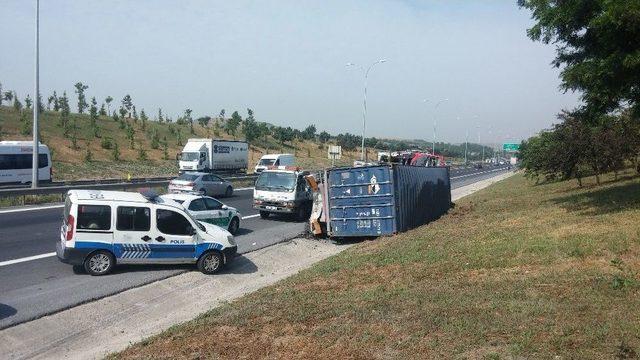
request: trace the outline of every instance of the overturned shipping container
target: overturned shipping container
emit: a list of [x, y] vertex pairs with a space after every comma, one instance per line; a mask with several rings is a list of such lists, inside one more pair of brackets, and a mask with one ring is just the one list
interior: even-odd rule
[[328, 234], [332, 237], [365, 237], [389, 235], [411, 229], [436, 219], [448, 211], [451, 204], [451, 192], [449, 174], [449, 169], [444, 167], [423, 167], [396, 165], [392, 166], [376, 166], [332, 169], [327, 172], [327, 214]]

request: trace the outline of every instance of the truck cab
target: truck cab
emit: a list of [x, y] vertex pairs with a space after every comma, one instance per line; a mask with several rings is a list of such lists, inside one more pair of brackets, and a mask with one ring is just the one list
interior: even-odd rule
[[203, 171], [208, 170], [209, 167], [208, 150], [206, 142], [200, 141], [188, 141], [183, 150], [179, 155], [179, 168], [181, 172], [188, 171]]
[[305, 178], [310, 173], [307, 171], [303, 171], [298, 168], [281, 166], [283, 167], [272, 167], [263, 171], [255, 182], [253, 201], [253, 208], [259, 211], [261, 218], [266, 219], [271, 213], [290, 214], [295, 215], [298, 220], [304, 220], [308, 215], [311, 209], [313, 198], [312, 192]]

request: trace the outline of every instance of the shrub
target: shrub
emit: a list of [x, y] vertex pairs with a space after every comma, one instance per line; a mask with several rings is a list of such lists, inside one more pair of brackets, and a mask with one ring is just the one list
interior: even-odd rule
[[108, 150], [113, 148], [114, 143], [112, 139], [108, 137], [104, 137], [101, 141], [101, 147]]

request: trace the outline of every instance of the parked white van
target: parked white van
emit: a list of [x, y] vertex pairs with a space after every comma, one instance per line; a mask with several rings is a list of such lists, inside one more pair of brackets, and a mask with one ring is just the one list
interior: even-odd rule
[[196, 263], [199, 270], [206, 274], [216, 273], [235, 256], [237, 249], [233, 235], [226, 230], [214, 225], [197, 221], [177, 202], [159, 197], [155, 194], [143, 195], [139, 193], [111, 191], [83, 190], [70, 190], [66, 196], [60, 240], [57, 244], [57, 255], [60, 261], [73, 265], [77, 271], [83, 270], [92, 275], [105, 275], [112, 271], [116, 264], [169, 264]]
[[[32, 170], [33, 142], [27, 141], [0, 141], [0, 183], [27, 183], [32, 181]], [[51, 155], [47, 146], [41, 143], [38, 148], [39, 152], [38, 177], [39, 181], [51, 181], [52, 177]]]
[[287, 166], [295, 166], [295, 159], [294, 155], [290, 154], [266, 154], [261, 157], [254, 169], [254, 173], [260, 173], [270, 167]]

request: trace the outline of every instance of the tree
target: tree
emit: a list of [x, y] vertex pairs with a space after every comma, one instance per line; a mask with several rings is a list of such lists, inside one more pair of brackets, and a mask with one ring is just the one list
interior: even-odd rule
[[331, 137], [329, 133], [325, 131], [322, 131], [319, 135], [319, 141], [324, 144], [325, 143], [329, 141]]
[[142, 124], [142, 129], [145, 130], [146, 128], [146, 123], [148, 119], [148, 118], [143, 108], [141, 111], [140, 117]]
[[93, 156], [90, 148], [90, 144], [88, 142], [86, 145], [86, 151], [85, 156], [84, 158], [85, 162], [90, 163], [93, 161]]
[[38, 94], [37, 99], [36, 106], [37, 104], [38, 111], [39, 113], [43, 113], [45, 109], [44, 106], [44, 104], [42, 100], [42, 95], [40, 94]]
[[110, 96], [107, 96], [105, 99], [105, 101], [107, 105], [107, 115], [109, 116], [111, 115], [110, 110], [110, 104], [113, 100], [114, 99]]
[[107, 114], [107, 112], [105, 108], [105, 104], [103, 103], [102, 103], [99, 111], [99, 115], [102, 116], [106, 116]]
[[8, 101], [12, 101], [13, 99], [13, 93], [10, 91], [6, 91], [4, 94], [4, 99]]
[[58, 97], [56, 92], [54, 89], [53, 98], [53, 110], [57, 112], [60, 110], [60, 106]]
[[302, 135], [303, 139], [310, 140], [315, 140], [316, 128], [314, 124], [307, 126], [303, 132], [302, 130]]
[[246, 141], [250, 143], [253, 143], [253, 141], [259, 139], [261, 135], [260, 130], [260, 128], [256, 121], [251, 117], [248, 118], [244, 120], [243, 130], [245, 137]]
[[123, 107], [126, 111], [126, 115], [130, 118], [132, 114], [131, 113], [133, 106], [132, 100], [130, 95], [128, 94], [126, 95], [125, 95], [121, 102], [122, 104], [122, 109]]
[[294, 139], [294, 130], [290, 127], [282, 128], [284, 127], [276, 127], [274, 130], [273, 134], [274, 138], [282, 144], [286, 142], [291, 141]]
[[28, 93], [24, 101], [25, 103], [25, 107], [27, 110], [31, 109], [32, 101], [29, 94]]
[[94, 137], [99, 137], [99, 131], [97, 123], [98, 115], [97, 102], [94, 96], [91, 100], [91, 105], [89, 110], [90, 116], [90, 121], [91, 127], [93, 131]]
[[120, 118], [124, 120], [127, 114], [127, 110], [122, 106], [121, 106], [118, 111], [120, 115]]
[[63, 92], [63, 96], [59, 98], [58, 103], [58, 104], [60, 111], [60, 115], [59, 126], [64, 128], [65, 130], [67, 127], [67, 125], [69, 121], [70, 111], [70, 107], [68, 98], [66, 92]]
[[160, 107], [158, 110], [158, 120], [161, 124], [164, 120], [163, 117], [162, 110]]
[[129, 140], [130, 144], [130, 148], [133, 149], [135, 148], [135, 131], [132, 125], [128, 124], [128, 126], [126, 126], [126, 138]]
[[53, 104], [54, 100], [54, 96], [52, 95], [48, 97], [47, 102], [47, 110], [51, 110], [51, 105]]
[[88, 106], [84, 92], [89, 88], [88, 86], [83, 84], [79, 82], [74, 85], [74, 86], [76, 90], [75, 91], [78, 97], [78, 113], [82, 114], [84, 111]]
[[0, 82], [0, 106], [1, 106], [4, 99], [3, 96], [2, 85]]
[[225, 114], [225, 109], [221, 109], [219, 113], [219, 118], [220, 120], [224, 120]]
[[120, 159], [120, 155], [118, 143], [116, 142], [114, 142], [113, 147], [112, 156], [113, 160], [117, 161]]
[[234, 111], [230, 119], [227, 120], [224, 127], [225, 131], [228, 135], [232, 135], [235, 139], [237, 131], [237, 130], [239, 126], [242, 121], [241, 117], [237, 111]]
[[184, 112], [183, 120], [190, 125], [190, 132], [193, 134], [195, 134], [195, 132], [193, 128], [193, 120], [191, 116], [192, 110], [190, 109], [185, 109]]
[[166, 136], [165, 138], [164, 136], [162, 144], [163, 150], [163, 155], [162, 159], [164, 160], [168, 160], [169, 159], [168, 148], [168, 144]]
[[205, 116], [203, 117], [199, 117], [197, 120], [198, 123], [203, 127], [207, 127], [211, 119], [211, 117], [209, 116]]
[[132, 117], [135, 123], [136, 121], [136, 124], [138, 119], [139, 119], [136, 109], [135, 105], [133, 106], [132, 107]]
[[22, 107], [22, 103], [20, 102], [18, 98], [17, 93], [14, 92], [12, 96], [13, 98], [13, 106], [14, 110], [19, 111], [21, 111]]
[[580, 92], [584, 105], [580, 110], [587, 115], [583, 119], [592, 123], [597, 116], [606, 114], [627, 105], [638, 115], [640, 111], [640, 92], [637, 87], [640, 82], [640, 62], [638, 53], [640, 48], [640, 2], [633, 0], [577, 0], [569, 1], [547, 0], [518, 0], [518, 5], [531, 11], [534, 24], [526, 33], [532, 40], [556, 44], [556, 57], [552, 64], [561, 70], [562, 89]]

